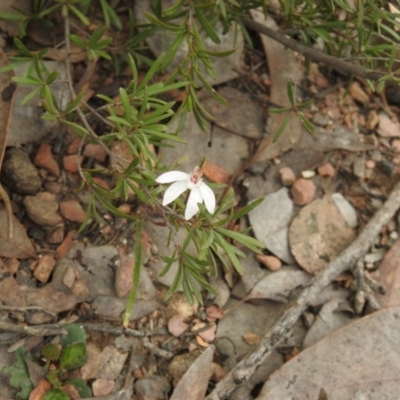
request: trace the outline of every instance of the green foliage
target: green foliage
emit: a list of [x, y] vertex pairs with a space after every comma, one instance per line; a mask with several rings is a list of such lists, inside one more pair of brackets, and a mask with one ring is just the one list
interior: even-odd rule
[[43, 400], [70, 400], [70, 397], [63, 391], [59, 389], [53, 389], [55, 388], [51, 389], [44, 395]]
[[127, 327], [129, 323], [129, 319], [137, 296], [140, 280], [140, 276], [142, 260], [142, 247], [141, 243], [142, 225], [142, 221], [139, 216], [136, 221], [137, 226], [136, 227], [136, 244], [135, 259], [133, 275], [132, 283], [132, 287], [129, 295], [125, 313], [124, 315], [123, 324], [124, 327]]
[[60, 355], [59, 364], [61, 370], [66, 370], [68, 371], [82, 367], [88, 360], [88, 356], [86, 352], [86, 348], [85, 344], [81, 343], [76, 343], [71, 345], [70, 345], [63, 349]]
[[75, 324], [67, 324], [63, 326], [63, 329], [67, 331], [67, 335], [63, 336], [61, 340], [61, 345], [64, 349], [65, 347], [78, 343], [86, 344], [86, 333], [84, 329], [82, 327]]
[[[69, 397], [62, 388], [67, 385], [72, 385], [80, 394], [82, 398], [87, 398], [92, 396], [91, 389], [83, 379], [73, 379], [63, 382], [63, 375], [65, 371], [70, 371], [82, 367], [87, 361], [88, 357], [86, 349], [86, 333], [82, 328], [74, 324], [68, 324], [63, 327], [68, 333], [61, 340], [60, 346], [52, 343], [46, 344], [41, 350], [41, 354], [45, 362], [44, 368], [46, 372], [46, 377], [48, 381], [53, 387], [47, 391], [43, 399], [50, 400], [69, 400]], [[25, 361], [27, 358], [34, 361], [31, 354], [20, 347], [16, 352], [17, 359], [13, 366], [3, 368], [2, 373], [10, 375], [10, 383], [12, 386], [20, 389], [19, 396], [23, 400], [28, 399], [33, 387]]]
[[[155, 179], [163, 172], [177, 167], [184, 160], [177, 160], [170, 166], [164, 165], [153, 148], [185, 144], [179, 135], [188, 112], [192, 112], [199, 126], [205, 130], [213, 118], [198, 99], [197, 92], [200, 86], [222, 104], [228, 104], [209, 84], [215, 76], [212, 60], [216, 57], [228, 57], [236, 48], [210, 52], [205, 41], [219, 45], [229, 30], [237, 34], [240, 29], [251, 47], [251, 40], [241, 20], [250, 10], [261, 7], [266, 16], [270, 12], [278, 22], [282, 32], [309, 46], [318, 47], [330, 54], [373, 69], [383, 61], [389, 72], [377, 82], [369, 82], [372, 88], [381, 91], [388, 80], [399, 80], [396, 70], [400, 23], [398, 14], [389, 12], [384, 1], [372, 0], [352, 2], [345, 0], [296, 0], [280, 1], [281, 7], [271, 7], [263, 0], [178, 0], [168, 9], [162, 0], [151, 0], [151, 12], [146, 14], [147, 23], [139, 25], [131, 9], [127, 13], [129, 24], [126, 41], [118, 44], [116, 30], [124, 29], [123, 21], [107, 0], [33, 0], [31, 12], [16, 9], [12, 14], [0, 14], [0, 18], [19, 20], [21, 33], [14, 40], [15, 53], [1, 72], [26, 64], [26, 73], [13, 79], [18, 84], [31, 86], [31, 91], [23, 100], [23, 105], [38, 96], [45, 110], [44, 119], [61, 122], [82, 139], [82, 146], [88, 142], [101, 144], [109, 156], [110, 166], [79, 170], [82, 180], [82, 189], [87, 190], [89, 200], [86, 217], [80, 229], [102, 218], [98, 208], [104, 208], [117, 216], [136, 220], [136, 242], [133, 280], [123, 324], [127, 325], [138, 290], [142, 249], [140, 243], [142, 221], [147, 212], [127, 216], [118, 209], [118, 202], [126, 201], [133, 192], [142, 209], [156, 208], [170, 230], [175, 253], [169, 257], [162, 257], [165, 264], [162, 274], [168, 273], [175, 262], [178, 266], [178, 272], [165, 298], [182, 288], [190, 304], [196, 299], [202, 304], [201, 288], [214, 292], [208, 281], [209, 276], [216, 275], [218, 268], [245, 274], [240, 260], [246, 248], [258, 254], [264, 245], [249, 236], [247, 231], [237, 232], [232, 230], [239, 220], [260, 203], [260, 199], [240, 209], [234, 208], [234, 191], [229, 189], [221, 198], [212, 216], [201, 203], [199, 213], [187, 222], [183, 217], [186, 206], [184, 198], [180, 196], [166, 208], [162, 204], [163, 186], [156, 184]], [[129, 70], [132, 78], [130, 85], [120, 89], [118, 98], [98, 95], [102, 105], [93, 111], [83, 101], [85, 93], [75, 93], [68, 62], [67, 76], [71, 97], [70, 103], [63, 107], [57, 103], [52, 90], [58, 72], [48, 71], [44, 62], [48, 49], [31, 49], [24, 39], [29, 21], [39, 20], [48, 26], [61, 19], [64, 23], [64, 36], [61, 42], [69, 50], [72, 44], [85, 54], [88, 64], [104, 62], [115, 65], [116, 71]], [[75, 369], [86, 360], [84, 331], [73, 325], [66, 328], [69, 332], [59, 348], [50, 344], [41, 350], [47, 366], [56, 362], [58, 369], [47, 374], [54, 387], [54, 397], [62, 388], [61, 369]], [[311, 133], [315, 130], [307, 116], [307, 109], [313, 102], [297, 99], [295, 83], [287, 81], [287, 93], [290, 106], [268, 111], [284, 114], [283, 122], [273, 137], [275, 142], [283, 133], [291, 117], [299, 118], [306, 130]], [[154, 60], [150, 59], [143, 44], [146, 38], [161, 30], [169, 44], [164, 54]], [[128, 161], [111, 153], [109, 148], [119, 140], [131, 153]], [[102, 122], [106, 132], [98, 137], [88, 121], [89, 116]], [[164, 75], [179, 51], [186, 54], [175, 69]], [[100, 175], [115, 183], [111, 190], [103, 187], [94, 179]], [[174, 90], [184, 94], [179, 105], [167, 98]], [[177, 229], [185, 229], [187, 234], [182, 244], [177, 241]], [[25, 381], [24, 364], [19, 363], [19, 383]], [[177, 121], [176, 132], [171, 132], [170, 125]], [[218, 194], [222, 185], [210, 185]], [[79, 29], [70, 21], [74, 19], [80, 21]]]
[[29, 395], [33, 389], [33, 386], [29, 376], [28, 370], [26, 364], [25, 359], [29, 359], [33, 361], [33, 358], [30, 353], [26, 351], [23, 347], [19, 347], [16, 352], [16, 361], [12, 366], [3, 368], [2, 373], [5, 374], [10, 375], [10, 383], [12, 387], [19, 389], [18, 396], [20, 399], [25, 400], [29, 398]]

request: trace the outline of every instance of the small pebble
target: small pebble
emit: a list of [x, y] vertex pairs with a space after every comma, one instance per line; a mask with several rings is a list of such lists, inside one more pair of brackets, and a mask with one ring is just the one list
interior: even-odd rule
[[254, 333], [250, 332], [246, 332], [243, 336], [243, 340], [249, 345], [254, 346], [252, 345], [257, 345], [260, 341], [260, 336]]
[[302, 177], [306, 179], [310, 178], [316, 175], [315, 171], [311, 170], [306, 170], [301, 172]]
[[35, 194], [39, 189], [41, 185], [41, 179], [37, 169], [31, 161], [27, 152], [19, 148], [11, 148], [6, 151], [5, 157], [2, 168], [2, 179], [9, 188], [14, 191], [21, 194]]
[[333, 177], [335, 174], [335, 169], [330, 163], [326, 163], [318, 168], [318, 174], [323, 177]]
[[115, 383], [115, 382], [111, 380], [101, 379], [96, 379], [92, 384], [93, 396], [98, 397], [108, 396], [112, 391], [114, 389]]
[[63, 157], [63, 166], [66, 171], [73, 173], [75, 173], [79, 171], [78, 162], [78, 156], [74, 154], [72, 155], [68, 155]]
[[69, 145], [67, 149], [67, 154], [69, 155], [73, 154], [77, 154], [81, 145], [82, 142], [82, 138], [76, 137], [75, 137]]
[[38, 280], [43, 283], [47, 282], [55, 266], [56, 262], [54, 258], [52, 256], [48, 255], [44, 255], [44, 256], [40, 258], [38, 264], [37, 264], [33, 274], [37, 280]]
[[80, 222], [80, 223], [84, 221], [86, 215], [85, 211], [77, 200], [67, 200], [69, 201], [64, 201], [60, 203], [60, 211], [63, 217], [69, 221]]
[[381, 153], [378, 149], [374, 149], [371, 156], [373, 161], [378, 162], [382, 161], [383, 158]]
[[281, 181], [284, 186], [292, 186], [296, 179], [296, 176], [294, 172], [291, 168], [287, 167], [286, 167], [279, 169], [280, 179]]
[[316, 192], [316, 188], [314, 184], [311, 180], [303, 179], [305, 178], [299, 178], [294, 184], [291, 189], [291, 193], [293, 197], [294, 204], [302, 206], [309, 203], [314, 197]]
[[363, 179], [365, 178], [365, 166], [366, 162], [365, 155], [363, 152], [361, 155], [354, 160], [353, 167], [353, 172], [358, 178]]
[[107, 153], [101, 145], [93, 143], [88, 143], [85, 147], [83, 154], [85, 157], [92, 158], [98, 161], [103, 162], [105, 161], [107, 157]]
[[329, 118], [323, 115], [322, 114], [317, 112], [313, 117], [312, 122], [316, 125], [324, 127], [329, 124]]
[[376, 165], [375, 161], [373, 160], [367, 160], [365, 164], [368, 169], [374, 169]]
[[39, 148], [36, 154], [34, 161], [35, 165], [46, 170], [56, 177], [60, 177], [60, 172], [59, 167], [53, 156], [52, 151], [50, 144], [46, 143], [42, 143]]
[[332, 195], [332, 199], [345, 220], [347, 224], [350, 228], [355, 228], [358, 224], [358, 219], [357, 214], [354, 208], [348, 200], [344, 198], [342, 194], [338, 193], [333, 193]]
[[257, 255], [256, 258], [262, 264], [271, 271], [275, 271], [279, 270], [282, 266], [282, 264], [281, 260], [274, 256], [262, 255]]
[[58, 204], [54, 198], [49, 196], [54, 196], [47, 192], [42, 192], [34, 196], [26, 196], [23, 202], [27, 212], [28, 216], [35, 222], [40, 225], [45, 225], [53, 226], [62, 223], [62, 218], [58, 211]]
[[371, 198], [370, 200], [371, 204], [374, 209], [378, 209], [381, 208], [383, 203], [382, 200], [375, 198]]
[[400, 140], [398, 139], [394, 139], [391, 144], [392, 149], [397, 153], [400, 153]]
[[370, 263], [372, 264], [381, 260], [382, 260], [384, 255], [382, 253], [378, 252], [374, 253], [371, 253], [364, 256], [364, 260], [366, 263]]

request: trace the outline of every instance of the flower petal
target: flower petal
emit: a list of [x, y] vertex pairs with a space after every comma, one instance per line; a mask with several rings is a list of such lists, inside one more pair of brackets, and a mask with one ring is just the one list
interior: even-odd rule
[[214, 193], [210, 187], [205, 184], [205, 183], [201, 182], [199, 186], [200, 191], [205, 204], [206, 208], [210, 214], [214, 214], [215, 209], [216, 205], [216, 201]]
[[190, 175], [184, 172], [180, 171], [169, 171], [159, 176], [156, 180], [156, 182], [161, 183], [168, 183], [187, 180], [189, 179]]
[[179, 182], [174, 182], [165, 192], [162, 204], [167, 205], [173, 201], [181, 195], [188, 188], [187, 183], [187, 181], [177, 181]]
[[191, 191], [186, 207], [185, 212], [185, 219], [187, 220], [191, 219], [194, 215], [198, 213], [199, 211], [198, 203], [202, 203], [203, 199], [200, 191], [198, 187], [194, 187]]

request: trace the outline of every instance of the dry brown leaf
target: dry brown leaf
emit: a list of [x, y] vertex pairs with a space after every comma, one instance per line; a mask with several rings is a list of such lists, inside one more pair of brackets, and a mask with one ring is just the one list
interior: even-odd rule
[[211, 162], [211, 161], [206, 160], [206, 161], [203, 166], [203, 170], [204, 176], [212, 182], [221, 183], [228, 183], [229, 179], [229, 176], [224, 167], [221, 166]]
[[24, 307], [27, 305], [26, 302], [25, 297], [20, 287], [4, 263], [0, 259], [0, 299], [4, 304], [12, 306], [20, 307]]
[[201, 100], [202, 105], [215, 119], [215, 125], [220, 127], [231, 133], [252, 139], [261, 139], [264, 133], [265, 125], [264, 111], [262, 107], [258, 102], [254, 102], [250, 94], [232, 87], [225, 86], [218, 89], [218, 94], [222, 96], [228, 103], [230, 107], [227, 107], [211, 96], [205, 96]]
[[399, 391], [400, 371], [400, 312], [400, 307], [394, 307], [374, 313], [331, 334], [313, 346], [305, 350], [292, 360], [288, 362], [271, 376], [264, 386], [257, 400], [291, 399], [295, 400], [310, 399], [317, 399], [322, 387], [330, 400], [357, 399], [397, 399]]
[[400, 306], [400, 239], [398, 239], [392, 246], [380, 264], [379, 269], [375, 272], [374, 277], [379, 283], [383, 285], [386, 290], [386, 294], [384, 295], [377, 294], [376, 296], [382, 308], [397, 306]]
[[[56, 61], [63, 62], [66, 60], [67, 56], [66, 48], [64, 47], [60, 47], [62, 48], [51, 48], [46, 54], [46, 58]], [[87, 58], [87, 53], [78, 48], [76, 45], [72, 44], [71, 45], [70, 63], [77, 63], [83, 61]]]
[[[15, 258], [37, 258], [33, 247], [23, 227], [16, 218], [12, 215], [13, 231], [13, 237], [9, 238], [7, 230], [3, 229], [0, 230], [0, 257]], [[0, 226], [4, 227], [7, 226], [7, 213], [5, 207], [0, 203]]]
[[[294, 55], [293, 51], [285, 47], [274, 40], [262, 34], [261, 38], [268, 63], [272, 83], [271, 90], [270, 102], [274, 104], [278, 104], [282, 107], [286, 107], [290, 106], [286, 88], [288, 80], [299, 79], [299, 64]], [[284, 132], [276, 142], [266, 146], [259, 156], [258, 161], [266, 161], [276, 157], [292, 148], [301, 138], [306, 131], [299, 119], [291, 117]], [[289, 113], [282, 113], [278, 114], [270, 114], [269, 129], [271, 135], [275, 135], [286, 117]], [[263, 12], [258, 10], [250, 10], [251, 15], [255, 21], [264, 24], [270, 28], [277, 30], [278, 28], [274, 20], [270, 16], [265, 20]]]
[[315, 274], [325, 267], [325, 265], [339, 255], [355, 238], [355, 234], [354, 230], [348, 227], [343, 217], [332, 200], [330, 195], [326, 195], [324, 198], [316, 200], [304, 207], [293, 220], [289, 230], [289, 239], [291, 251], [299, 265], [310, 274]]
[[43, 378], [36, 387], [30, 394], [29, 396], [29, 400], [42, 400], [47, 391], [52, 387], [50, 383], [45, 379]]
[[171, 400], [204, 400], [209, 380], [213, 372], [213, 368], [212, 363], [215, 346], [211, 345], [194, 361], [177, 385], [170, 399]]

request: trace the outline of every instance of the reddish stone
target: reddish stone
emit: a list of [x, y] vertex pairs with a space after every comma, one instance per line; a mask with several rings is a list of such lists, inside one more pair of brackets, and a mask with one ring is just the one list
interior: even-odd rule
[[69, 155], [73, 154], [77, 154], [81, 145], [82, 141], [82, 139], [78, 137], [77, 137], [73, 139], [73, 140], [70, 144], [67, 149], [67, 154]]
[[291, 168], [287, 167], [285, 167], [279, 170], [279, 172], [281, 181], [284, 186], [292, 186], [296, 179], [296, 176], [294, 172]]
[[305, 179], [300, 177], [294, 184], [291, 189], [291, 193], [293, 197], [294, 204], [302, 206], [310, 202], [314, 198], [316, 190], [314, 183], [310, 180]]
[[100, 186], [107, 190], [111, 190], [111, 188], [107, 181], [99, 177], [93, 177], [93, 182], [97, 183]]
[[80, 204], [77, 200], [68, 200], [70, 201], [65, 201], [60, 203], [60, 211], [63, 217], [68, 220], [70, 221], [79, 222], [83, 222], [85, 218], [86, 213]]
[[46, 170], [56, 177], [60, 177], [60, 170], [58, 165], [54, 158], [52, 153], [51, 146], [47, 143], [42, 143], [39, 148], [36, 154], [34, 161], [35, 165]]
[[330, 163], [326, 163], [318, 168], [318, 173], [320, 176], [327, 177], [333, 177], [335, 174], [335, 169]]
[[106, 160], [107, 154], [103, 147], [101, 145], [93, 143], [88, 143], [85, 147], [83, 154], [84, 156], [89, 158], [93, 158], [98, 161], [103, 162]]
[[189, 327], [189, 325], [183, 321], [183, 317], [180, 315], [176, 315], [172, 317], [171, 317], [168, 322], [168, 330], [173, 336], [178, 337], [186, 331]]
[[72, 247], [74, 243], [74, 236], [76, 232], [74, 231], [70, 231], [66, 236], [61, 244], [57, 247], [56, 252], [58, 259], [60, 259], [64, 258]]
[[78, 156], [74, 154], [74, 155], [63, 156], [63, 166], [66, 171], [73, 173], [75, 173], [79, 171], [78, 162]]

